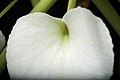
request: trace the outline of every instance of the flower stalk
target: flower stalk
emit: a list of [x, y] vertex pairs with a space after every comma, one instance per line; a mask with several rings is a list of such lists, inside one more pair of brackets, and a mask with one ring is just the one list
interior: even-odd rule
[[31, 0], [31, 3], [34, 8], [35, 6], [40, 0]]
[[47, 12], [57, 0], [40, 0], [36, 5], [31, 12]]
[[69, 0], [68, 5], [68, 6], [67, 10], [71, 10], [70, 9], [75, 7], [76, 5], [77, 0]]

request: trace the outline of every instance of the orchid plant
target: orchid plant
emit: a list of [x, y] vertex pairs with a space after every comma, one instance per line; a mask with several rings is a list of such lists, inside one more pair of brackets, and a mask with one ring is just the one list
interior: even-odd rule
[[[30, 0], [33, 4], [34, 8], [33, 9], [30, 13], [19, 18], [14, 25], [8, 40], [7, 45], [3, 51], [2, 54], [4, 55], [4, 59], [2, 58], [0, 54], [1, 63], [4, 62], [3, 66], [5, 63], [5, 55], [6, 53], [6, 58], [8, 71], [11, 79], [110, 79], [113, 73], [114, 56], [112, 40], [109, 31], [104, 23], [100, 18], [96, 16], [88, 9], [80, 7], [75, 7], [76, 5], [77, 0], [69, 0], [68, 5], [67, 11], [63, 17], [64, 18], [58, 18], [51, 16], [46, 13], [50, 8], [57, 0]], [[118, 34], [119, 36], [120, 32], [120, 28], [118, 29], [119, 24], [117, 20], [109, 18], [104, 12], [104, 11], [98, 2], [104, 2], [104, 0], [99, 1], [95, 0], [93, 0], [93, 1], [108, 19], [111, 23], [111, 24]], [[6, 9], [8, 9], [13, 5], [15, 4], [17, 0], [16, 0], [11, 3], [13, 4]], [[113, 11], [114, 16], [118, 16], [115, 11]], [[4, 68], [4, 67], [1, 68], [0, 64], [0, 71], [1, 73]], [[3, 41], [3, 45], [1, 46], [1, 50], [5, 42], [5, 40], [1, 40]], [[110, 6], [108, 1], [106, 0], [105, 4], [106, 3]], [[7, 10], [6, 10], [1, 14], [4, 15]], [[114, 9], [111, 7], [112, 11]], [[110, 20], [114, 20], [114, 22], [112, 21]], [[119, 16], [118, 19], [120, 19]]]

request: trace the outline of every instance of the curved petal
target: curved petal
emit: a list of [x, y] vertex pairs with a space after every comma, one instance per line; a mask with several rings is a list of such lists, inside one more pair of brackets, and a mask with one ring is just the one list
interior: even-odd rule
[[[74, 77], [76, 77], [83, 79], [106, 79], [110, 78], [113, 72], [112, 72], [113, 70], [114, 54], [112, 49], [113, 47], [111, 39], [109, 32], [107, 28], [101, 19], [93, 15], [89, 10], [84, 8], [78, 7], [79, 8], [72, 9], [66, 13], [64, 17], [63, 16], [63, 21], [65, 22], [68, 27], [69, 35], [69, 51], [70, 49], [69, 57], [67, 57], [68, 62], [69, 61], [71, 60], [71, 64], [72, 62], [73, 66], [69, 67], [69, 72], [72, 72], [70, 75], [71, 77], [74, 73]], [[75, 72], [73, 72], [71, 71], [74, 69]], [[68, 69], [67, 66], [66, 69]], [[67, 76], [67, 71], [66, 74]], [[71, 65], [70, 63], [69, 65]]]
[[[38, 79], [47, 78], [49, 77], [48, 74], [50, 74], [50, 77], [53, 77], [52, 75], [57, 76], [57, 73], [59, 73], [60, 63], [61, 54], [60, 54], [62, 46], [61, 48], [61, 46], [63, 42], [63, 36], [65, 32], [65, 26], [61, 19], [54, 18], [44, 13], [31, 13], [18, 19], [9, 37], [7, 49], [7, 65], [10, 76], [13, 79]], [[54, 67], [51, 67], [51, 65], [54, 65]], [[56, 72], [54, 74], [55, 70]]]
[[89, 10], [82, 8], [76, 8], [68, 11], [65, 15], [62, 20], [60, 19], [54, 18], [44, 13], [32, 13], [20, 18], [16, 23], [9, 37], [7, 51], [7, 64], [9, 73], [11, 78], [14, 79], [108, 79], [112, 75], [113, 61], [113, 57], [114, 55], [112, 49], [113, 46], [111, 40], [109, 33], [105, 25], [102, 21], [102, 20], [97, 17], [94, 16]]

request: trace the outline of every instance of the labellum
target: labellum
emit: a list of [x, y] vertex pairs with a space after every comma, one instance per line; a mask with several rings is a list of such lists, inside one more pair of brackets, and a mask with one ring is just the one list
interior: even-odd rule
[[109, 32], [107, 28], [101, 19], [92, 14], [92, 12], [87, 9], [79, 7], [73, 9], [71, 9], [64, 15], [62, 19], [56, 18], [49, 15], [45, 13], [39, 12], [37, 12], [31, 13], [20, 18], [19, 18], [14, 26], [12, 31], [9, 37], [7, 48], [7, 65], [8, 69], [11, 79], [108, 79], [111, 77], [113, 69], [114, 56], [113, 49], [112, 51], [113, 46], [111, 38]]

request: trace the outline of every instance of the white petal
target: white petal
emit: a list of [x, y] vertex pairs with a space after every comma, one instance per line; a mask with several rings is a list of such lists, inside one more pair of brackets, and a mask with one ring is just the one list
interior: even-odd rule
[[5, 38], [2, 33], [0, 30], [0, 53], [3, 48], [5, 44]]
[[[50, 74], [50, 77], [54, 77], [58, 76], [60, 65], [60, 59], [62, 54], [60, 53], [61, 51], [63, 40], [65, 28], [65, 26], [63, 22], [59, 19], [51, 17], [48, 15], [44, 13], [32, 13], [20, 18], [16, 23], [9, 37], [7, 49], [7, 62], [8, 70], [10, 74], [11, 78], [22, 79], [20, 78], [27, 79], [45, 78], [49, 77], [48, 74]], [[50, 69], [53, 67], [50, 65], [54, 65], [53, 69]], [[55, 70], [53, 71], [51, 73], [51, 70]], [[52, 76], [53, 75], [55, 76]]]
[[[68, 26], [69, 36], [69, 43], [70, 41], [69, 48], [69, 55], [67, 58], [67, 60], [72, 62], [73, 66], [69, 67], [69, 72], [72, 72], [70, 76], [78, 77], [79, 79], [79, 77], [83, 79], [107, 79], [111, 77], [113, 69], [114, 55], [112, 48], [114, 48], [113, 47], [110, 35], [108, 30], [105, 25], [101, 19], [95, 16], [88, 10], [87, 9], [78, 7], [78, 8], [73, 9], [69, 11], [65, 15], [63, 19], [63, 20], [66, 24]], [[74, 69], [74, 72], [71, 71]], [[66, 69], [68, 69], [67, 66]], [[67, 73], [66, 74], [67, 76]]]
[[[11, 78], [14, 79], [107, 79], [112, 75], [113, 61], [113, 55], [111, 38], [107, 29], [103, 22], [98, 18], [93, 15], [89, 10], [81, 8], [78, 8], [68, 11], [62, 20], [55, 18], [52, 17], [44, 13], [32, 13], [20, 18], [16, 23], [9, 37], [7, 51], [7, 64], [9, 73]], [[69, 34], [68, 36], [67, 30], [68, 29]], [[65, 25], [66, 23], [67, 27]]]

